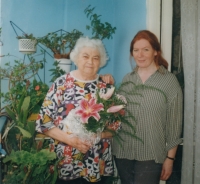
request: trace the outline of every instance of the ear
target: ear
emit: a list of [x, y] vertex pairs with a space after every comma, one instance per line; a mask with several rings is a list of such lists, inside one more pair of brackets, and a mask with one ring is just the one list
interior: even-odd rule
[[154, 51], [154, 56], [157, 56], [157, 51]]

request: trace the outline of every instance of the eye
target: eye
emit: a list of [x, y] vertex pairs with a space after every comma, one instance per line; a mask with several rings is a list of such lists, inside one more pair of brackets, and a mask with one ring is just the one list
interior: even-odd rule
[[83, 58], [86, 59], [89, 57], [87, 55], [83, 55]]
[[133, 52], [137, 52], [139, 50], [137, 49], [133, 49]]
[[93, 59], [98, 61], [99, 59], [99, 57], [93, 57], [95, 58]]

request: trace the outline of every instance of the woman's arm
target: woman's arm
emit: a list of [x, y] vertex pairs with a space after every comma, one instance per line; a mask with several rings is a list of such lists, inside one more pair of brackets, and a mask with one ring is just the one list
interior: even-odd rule
[[172, 172], [173, 168], [173, 164], [174, 162], [177, 149], [178, 146], [175, 147], [168, 151], [167, 157], [166, 158], [163, 164], [162, 169], [161, 175], [160, 179], [163, 180], [167, 180], [170, 176]]
[[179, 90], [178, 90], [176, 95], [170, 103], [168, 109], [168, 118], [167, 133], [166, 131], [167, 137], [167, 144], [166, 149], [168, 150], [167, 155], [162, 167], [162, 170], [160, 179], [163, 180], [167, 180], [170, 176], [172, 172], [173, 168], [173, 165], [175, 158], [176, 153], [178, 146], [182, 141], [181, 137], [182, 125], [182, 116], [183, 100], [181, 88], [179, 86]]
[[80, 151], [80, 152], [85, 153], [90, 149], [91, 145], [91, 144], [80, 139], [76, 136], [75, 136], [68, 134], [56, 127], [55, 127], [43, 133], [46, 135], [54, 139], [64, 143], [73, 147]]

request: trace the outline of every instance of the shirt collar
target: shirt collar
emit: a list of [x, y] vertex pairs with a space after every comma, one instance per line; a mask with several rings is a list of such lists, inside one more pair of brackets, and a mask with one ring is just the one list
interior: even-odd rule
[[[166, 70], [163, 65], [160, 65], [158, 69], [157, 70], [159, 73], [164, 74], [166, 73]], [[137, 66], [136, 66], [131, 73], [131, 74], [135, 74], [137, 71], [139, 67]]]

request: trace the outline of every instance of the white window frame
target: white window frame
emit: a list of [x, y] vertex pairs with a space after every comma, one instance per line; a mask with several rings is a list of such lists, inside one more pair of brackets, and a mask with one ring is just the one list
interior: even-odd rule
[[172, 43], [172, 26], [173, 6], [173, 0], [146, 0], [147, 14], [146, 21], [147, 19], [146, 26], [147, 24], [147, 29], [153, 32], [158, 38], [161, 43], [161, 46], [164, 58], [168, 61], [169, 65], [169, 70], [171, 69], [171, 65]]

